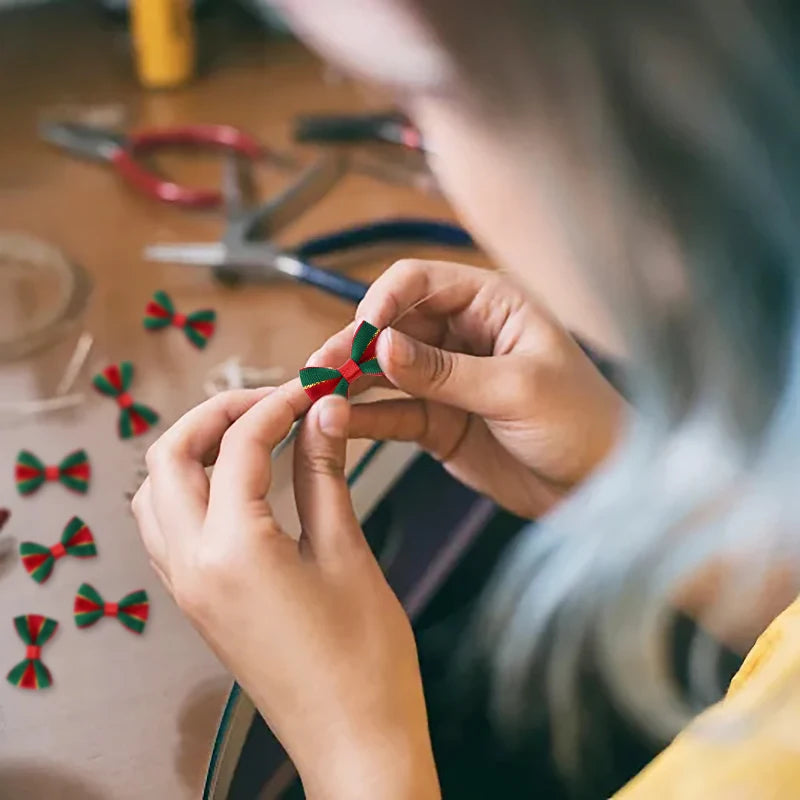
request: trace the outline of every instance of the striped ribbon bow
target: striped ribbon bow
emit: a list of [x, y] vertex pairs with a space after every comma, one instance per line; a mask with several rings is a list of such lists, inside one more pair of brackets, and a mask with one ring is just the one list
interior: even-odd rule
[[24, 660], [11, 669], [7, 676], [9, 683], [20, 688], [32, 690], [48, 688], [52, 683], [51, 673], [41, 660], [41, 648], [54, 634], [58, 625], [58, 621], [36, 614], [15, 617], [13, 621], [18, 634], [26, 646], [26, 652]]
[[105, 603], [102, 597], [91, 585], [85, 583], [80, 586], [74, 602], [74, 616], [77, 627], [83, 628], [91, 626], [104, 616], [115, 617], [127, 628], [133, 632], [139, 634], [143, 633], [149, 614], [149, 602], [147, 594], [143, 589], [131, 593], [122, 598], [118, 603]]
[[18, 453], [15, 466], [15, 479], [18, 492], [22, 495], [29, 495], [39, 489], [44, 482], [49, 481], [59, 482], [67, 488], [73, 491], [84, 494], [88, 491], [91, 469], [86, 450], [80, 449], [69, 454], [57, 465], [47, 466], [35, 455], [27, 450], [22, 450]]
[[67, 524], [57, 544], [49, 548], [33, 542], [21, 542], [20, 547], [20, 554], [23, 565], [27, 571], [36, 582], [41, 583], [45, 582], [51, 574], [56, 561], [68, 555], [80, 558], [93, 557], [97, 555], [94, 539], [88, 526], [78, 517], [72, 517]]
[[144, 323], [145, 328], [152, 331], [161, 330], [168, 327], [173, 326], [182, 330], [192, 344], [201, 349], [205, 347], [215, 328], [216, 312], [210, 309], [199, 310], [187, 315], [177, 312], [171, 299], [165, 291], [156, 291], [146, 308]]
[[158, 421], [158, 414], [147, 406], [134, 402], [128, 391], [132, 382], [134, 371], [132, 362], [127, 361], [111, 365], [93, 377], [93, 384], [100, 393], [115, 399], [120, 409], [118, 424], [118, 431], [121, 438], [128, 438], [142, 434]]
[[301, 369], [299, 374], [302, 386], [311, 400], [315, 401], [328, 394], [335, 394], [347, 397], [350, 385], [363, 374], [378, 376], [383, 374], [375, 355], [376, 346], [380, 330], [367, 322], [362, 322], [358, 327], [353, 338], [350, 358], [338, 369], [322, 367], [308, 367]]

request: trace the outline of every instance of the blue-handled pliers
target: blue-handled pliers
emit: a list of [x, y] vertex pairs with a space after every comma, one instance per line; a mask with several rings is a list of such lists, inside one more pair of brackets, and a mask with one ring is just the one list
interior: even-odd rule
[[333, 187], [346, 169], [346, 163], [341, 157], [326, 157], [310, 167], [292, 186], [279, 195], [256, 207], [245, 207], [239, 163], [231, 159], [226, 164], [226, 178], [223, 190], [228, 214], [226, 229], [222, 241], [214, 243], [151, 245], [145, 249], [145, 257], [150, 260], [190, 265], [214, 267], [222, 278], [261, 280], [284, 276], [318, 288], [346, 300], [357, 303], [365, 296], [368, 285], [340, 273], [313, 265], [308, 259], [361, 247], [387, 243], [422, 243], [459, 248], [470, 248], [475, 246], [469, 234], [455, 224], [424, 219], [406, 218], [390, 219], [357, 226], [313, 238], [288, 249], [276, 245], [269, 239], [257, 238], [262, 231], [270, 236], [317, 201]]

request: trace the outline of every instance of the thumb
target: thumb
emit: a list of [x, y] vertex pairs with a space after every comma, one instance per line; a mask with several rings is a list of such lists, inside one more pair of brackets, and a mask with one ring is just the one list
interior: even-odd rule
[[376, 354], [383, 373], [398, 388], [415, 397], [423, 397], [481, 415], [491, 415], [498, 405], [496, 381], [498, 376], [497, 359], [490, 357], [479, 357], [456, 353], [429, 345], [412, 338], [395, 329], [386, 329], [378, 340]]
[[332, 395], [322, 398], [314, 404], [304, 419], [295, 445], [294, 460], [294, 486], [297, 508], [303, 532], [308, 538], [314, 552], [337, 552], [342, 537], [363, 537], [353, 507], [345, 476], [346, 453], [350, 416], [350, 404], [344, 397]]

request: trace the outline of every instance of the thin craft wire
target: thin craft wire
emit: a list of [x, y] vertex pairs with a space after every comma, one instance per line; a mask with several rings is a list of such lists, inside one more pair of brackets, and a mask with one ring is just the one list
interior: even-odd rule
[[58, 280], [59, 298], [53, 309], [42, 310], [30, 321], [27, 329], [17, 336], [0, 341], [0, 361], [19, 358], [53, 342], [66, 325], [78, 318], [85, 309], [89, 294], [89, 282], [85, 272], [53, 245], [25, 234], [0, 231], [0, 269], [34, 270], [42, 275], [50, 274]]
[[67, 394], [72, 388], [84, 365], [93, 345], [93, 336], [87, 332], [83, 332], [79, 338], [69, 362], [52, 397], [17, 401], [0, 401], [0, 414], [29, 415], [61, 410], [77, 406], [84, 402], [86, 396], [82, 393]]

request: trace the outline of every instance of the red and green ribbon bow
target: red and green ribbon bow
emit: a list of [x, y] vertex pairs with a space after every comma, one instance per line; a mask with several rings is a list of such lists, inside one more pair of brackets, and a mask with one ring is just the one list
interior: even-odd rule
[[39, 583], [45, 582], [51, 574], [56, 561], [68, 555], [80, 558], [95, 557], [97, 552], [93, 536], [87, 525], [79, 517], [72, 517], [66, 526], [58, 543], [51, 547], [47, 547], [33, 542], [21, 542], [20, 547], [20, 554], [23, 565], [34, 580]]
[[160, 330], [172, 326], [183, 330], [190, 342], [200, 349], [204, 348], [215, 329], [216, 314], [214, 310], [208, 309], [199, 310], [188, 315], [177, 312], [171, 299], [165, 291], [157, 291], [147, 305], [144, 322], [144, 327], [150, 331]]
[[93, 383], [96, 389], [102, 394], [115, 398], [120, 410], [118, 429], [121, 438], [128, 438], [142, 434], [158, 421], [157, 413], [145, 405], [134, 402], [128, 391], [132, 382], [134, 372], [133, 363], [126, 361], [119, 364], [113, 364], [94, 376]]
[[15, 479], [18, 492], [23, 495], [29, 495], [39, 489], [45, 481], [56, 481], [73, 491], [84, 494], [88, 491], [91, 468], [86, 451], [81, 449], [68, 454], [58, 465], [46, 466], [39, 458], [29, 451], [23, 450], [18, 453], [15, 468]]
[[147, 594], [143, 589], [131, 593], [122, 598], [118, 603], [105, 603], [102, 597], [91, 585], [84, 583], [80, 587], [74, 601], [74, 614], [76, 625], [81, 628], [89, 627], [105, 616], [116, 617], [123, 625], [134, 633], [142, 634], [149, 615], [149, 602]]
[[37, 614], [31, 614], [16, 617], [13, 621], [18, 634], [26, 646], [26, 652], [24, 660], [11, 669], [7, 676], [7, 680], [13, 685], [25, 689], [33, 690], [47, 688], [52, 685], [52, 677], [50, 672], [41, 660], [41, 648], [54, 634], [58, 626], [57, 621]]
[[351, 348], [351, 357], [338, 369], [322, 367], [308, 367], [301, 369], [299, 374], [302, 386], [311, 400], [315, 401], [328, 394], [335, 394], [347, 397], [350, 385], [363, 374], [380, 377], [383, 373], [375, 356], [376, 345], [380, 330], [367, 322], [361, 322], [354, 335]]

